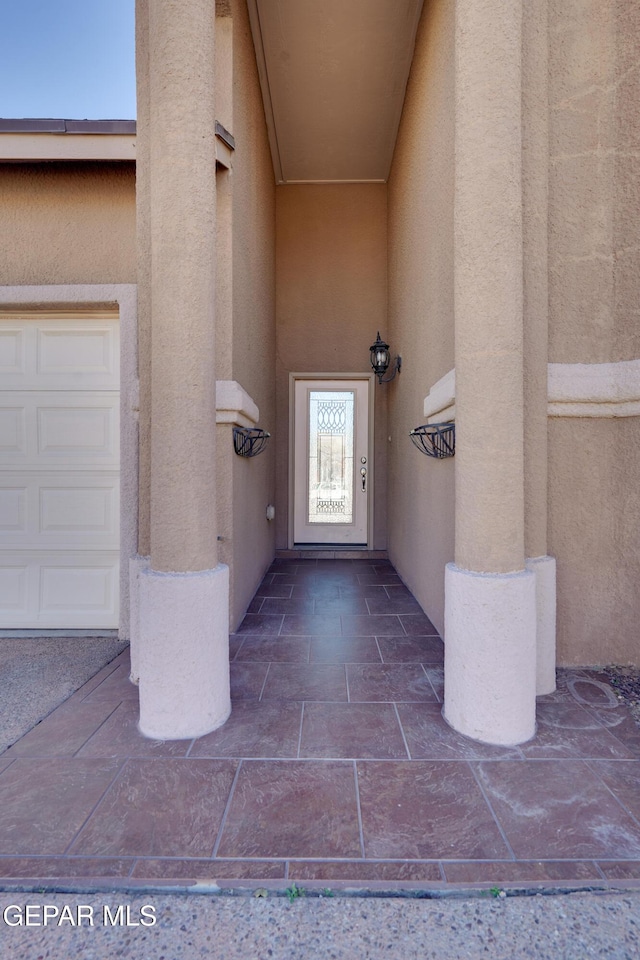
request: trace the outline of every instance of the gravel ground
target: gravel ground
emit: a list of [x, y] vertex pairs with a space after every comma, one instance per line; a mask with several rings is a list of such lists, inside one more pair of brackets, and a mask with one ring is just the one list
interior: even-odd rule
[[629, 667], [609, 666], [602, 669], [605, 678], [613, 688], [619, 701], [627, 706], [636, 723], [640, 724], [640, 670]]
[[[145, 960], [177, 960], [200, 957], [228, 960], [414, 960], [474, 960], [478, 957], [493, 960], [587, 960], [593, 958], [636, 960], [640, 954], [640, 892], [523, 896], [494, 899], [489, 896], [430, 900], [361, 897], [303, 898], [291, 903], [284, 897], [264, 899], [245, 896], [120, 895], [0, 894], [0, 956], [18, 960], [104, 960], [110, 958]], [[41, 921], [43, 905], [70, 907], [73, 916], [79, 903], [93, 910], [94, 925], [9, 926], [4, 919], [5, 908], [12, 904], [24, 910], [26, 904], [34, 905], [31, 921]], [[117, 906], [130, 907], [130, 924], [140, 920], [142, 906], [153, 906], [157, 920], [154, 926], [105, 926], [103, 922], [105, 904], [117, 919]], [[5, 915], [10, 922], [19, 914], [11, 909]]]
[[126, 649], [128, 644], [113, 637], [54, 637], [0, 638], [0, 754], [57, 707], [108, 663]]

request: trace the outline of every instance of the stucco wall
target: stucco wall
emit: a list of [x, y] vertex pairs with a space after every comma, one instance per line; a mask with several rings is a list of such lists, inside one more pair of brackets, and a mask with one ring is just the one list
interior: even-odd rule
[[403, 356], [402, 376], [389, 387], [389, 545], [392, 561], [438, 629], [443, 630], [445, 564], [453, 558], [454, 484], [453, 460], [438, 461], [425, 457], [411, 445], [408, 430], [424, 422], [423, 403], [431, 385], [454, 366], [453, 267], [454, 0], [426, 1], [420, 26], [389, 183], [389, 323], [392, 348]]
[[[277, 436], [276, 441], [277, 547], [288, 547], [289, 372], [370, 372], [369, 349], [379, 329], [383, 338], [387, 333], [386, 184], [346, 184], [342, 185], [291, 185], [276, 188], [277, 256]], [[375, 481], [374, 548], [386, 548], [386, 387], [375, 385]]]
[[[246, 3], [236, 0], [225, 8], [232, 16], [232, 30], [228, 17], [217, 18], [218, 36], [232, 38], [232, 56], [223, 50], [219, 81], [225, 83], [232, 69], [233, 99], [231, 105], [220, 99], [223, 121], [235, 138], [232, 173], [218, 176], [218, 222], [226, 236], [218, 238], [222, 247], [218, 262], [218, 285], [224, 296], [217, 299], [217, 378], [237, 380], [260, 408], [260, 426], [275, 435], [275, 186]], [[240, 458], [233, 453], [231, 427], [218, 426], [218, 499], [220, 559], [231, 565], [231, 628], [239, 623], [274, 553], [274, 525], [266, 520], [266, 506], [274, 501], [275, 444], [272, 439], [264, 453], [253, 459]]]
[[133, 163], [71, 162], [53, 163], [3, 164], [0, 180], [0, 234], [11, 241], [0, 244], [0, 284], [132, 283], [136, 280], [135, 222], [135, 168]]
[[638, 639], [638, 585], [640, 578], [638, 555], [638, 532], [640, 528], [640, 505], [637, 481], [638, 472], [637, 451], [640, 445], [640, 421], [635, 417], [615, 421], [600, 419], [552, 419], [550, 434], [550, 502], [549, 517], [551, 552], [557, 559], [558, 623], [558, 662], [563, 665], [576, 664], [640, 663], [640, 645]]
[[[632, 0], [550, 0], [550, 131], [549, 224], [550, 362], [588, 363], [630, 360], [640, 356], [640, 6]], [[560, 663], [639, 662], [637, 585], [640, 580], [638, 541], [637, 489], [640, 475], [640, 419], [602, 420], [586, 419], [550, 419], [549, 550], [558, 562], [558, 654]]]

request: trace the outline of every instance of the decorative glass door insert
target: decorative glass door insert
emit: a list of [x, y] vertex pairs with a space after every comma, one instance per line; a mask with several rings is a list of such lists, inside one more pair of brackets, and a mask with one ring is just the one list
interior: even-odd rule
[[368, 437], [368, 381], [315, 381], [295, 380], [294, 413], [294, 541], [300, 543], [350, 543], [367, 544], [367, 532], [369, 474]]
[[308, 524], [338, 524], [351, 523], [353, 519], [353, 475], [354, 407], [355, 399], [353, 391], [309, 391], [309, 452], [307, 506]]

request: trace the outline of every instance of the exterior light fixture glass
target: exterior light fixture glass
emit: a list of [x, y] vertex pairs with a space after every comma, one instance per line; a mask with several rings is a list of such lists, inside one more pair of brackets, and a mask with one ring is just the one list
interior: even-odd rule
[[401, 356], [395, 356], [395, 366], [391, 375], [385, 378], [384, 376], [391, 363], [391, 356], [388, 344], [382, 340], [378, 330], [376, 342], [370, 347], [370, 360], [372, 368], [377, 377], [379, 383], [388, 382], [394, 379], [397, 373], [401, 372]]

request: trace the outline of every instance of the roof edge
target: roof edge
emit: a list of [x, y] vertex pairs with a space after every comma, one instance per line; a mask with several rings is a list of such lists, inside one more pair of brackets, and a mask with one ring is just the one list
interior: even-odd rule
[[0, 133], [34, 133], [120, 135], [136, 135], [136, 120], [97, 120], [41, 119], [20, 119], [0, 118]]

